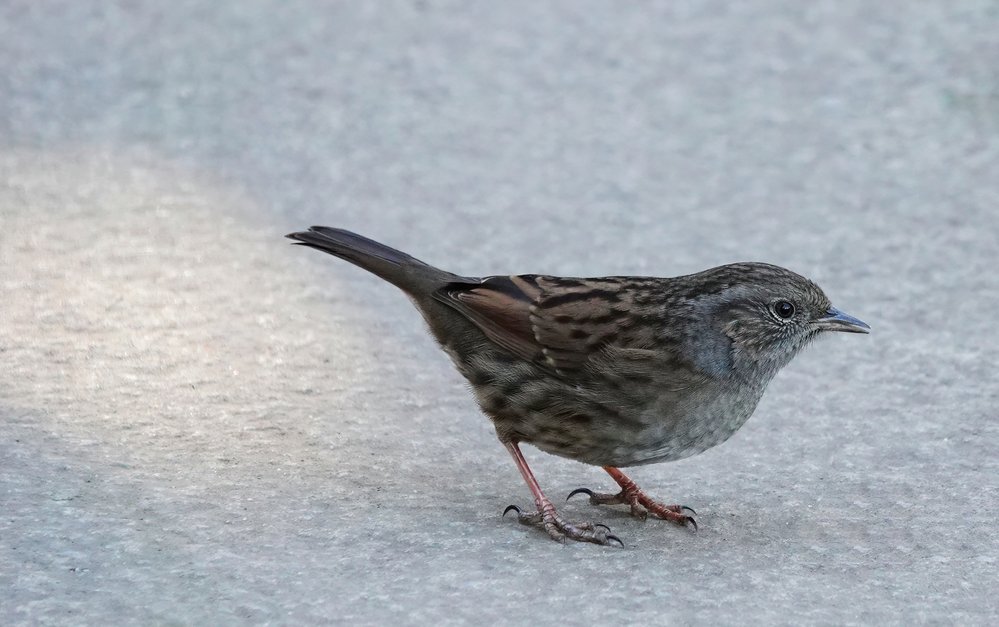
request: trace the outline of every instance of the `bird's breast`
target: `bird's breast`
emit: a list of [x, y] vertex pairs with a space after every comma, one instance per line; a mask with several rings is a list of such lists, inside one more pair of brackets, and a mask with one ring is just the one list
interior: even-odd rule
[[617, 447], [613, 455], [618, 466], [630, 466], [678, 460], [695, 455], [724, 442], [743, 426], [755, 410], [763, 391], [745, 388], [729, 389], [704, 389], [683, 399], [668, 399], [647, 409], [644, 415], [645, 427], [635, 432], [630, 446]]

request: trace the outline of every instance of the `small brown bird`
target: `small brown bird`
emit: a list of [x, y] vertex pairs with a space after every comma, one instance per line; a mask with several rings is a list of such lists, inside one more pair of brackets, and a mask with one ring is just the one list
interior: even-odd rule
[[523, 524], [540, 524], [551, 537], [605, 544], [621, 541], [604, 525], [572, 522], [562, 517], [541, 489], [520, 450], [519, 443], [529, 443], [546, 452], [602, 467], [621, 488], [617, 494], [596, 494], [586, 488], [571, 492], [588, 494], [593, 504], [627, 503], [633, 515], [644, 518], [649, 515], [696, 527], [689, 507], [663, 504], [649, 497], [618, 468], [683, 459], [724, 442], [749, 419], [769, 382], [808, 342], [824, 331], [869, 332], [869, 325], [834, 308], [818, 285], [784, 268], [762, 263], [737, 263], [675, 278], [634, 277], [568, 278], [540, 275], [463, 277], [435, 268], [393, 248], [344, 230], [318, 226], [286, 236], [302, 244], [344, 259], [401, 288], [413, 301], [439, 343], [472, 386], [481, 409], [493, 420], [498, 437], [512, 456], [533, 495], [536, 511], [526, 513], [511, 505]]

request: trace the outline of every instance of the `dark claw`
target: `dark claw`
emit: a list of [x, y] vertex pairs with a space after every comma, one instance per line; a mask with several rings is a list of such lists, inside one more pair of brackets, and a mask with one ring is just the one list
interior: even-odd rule
[[696, 533], [697, 530], [698, 532], [698, 527], [697, 523], [695, 519], [689, 516], [687, 516], [684, 521], [687, 524], [691, 525]]
[[608, 543], [614, 541], [616, 541], [621, 547], [625, 546], [623, 542], [617, 536], [608, 534], [606, 537], [606, 539]]
[[587, 494], [590, 498], [594, 497], [593, 491], [587, 488], [578, 488], [569, 493], [565, 501], [567, 501], [577, 494]]
[[680, 507], [681, 511], [685, 510], [696, 516], [697, 515], [696, 511], [692, 508], [688, 506], [683, 505], [681, 506]]
[[601, 523], [597, 523], [593, 525], [596, 529], [596, 527], [600, 527], [604, 528], [608, 533], [612, 530], [606, 525]]
[[522, 513], [520, 509], [520, 508], [515, 505], [509, 505], [504, 511], [502, 517], [504, 517], [511, 511], [515, 511], [518, 515], [519, 517]]

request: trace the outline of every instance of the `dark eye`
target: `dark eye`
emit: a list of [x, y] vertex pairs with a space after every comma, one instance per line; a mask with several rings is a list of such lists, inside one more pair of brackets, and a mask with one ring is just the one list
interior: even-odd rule
[[777, 316], [783, 319], [787, 319], [793, 316], [795, 312], [795, 308], [793, 304], [787, 301], [782, 300], [777, 302], [773, 305], [773, 309]]

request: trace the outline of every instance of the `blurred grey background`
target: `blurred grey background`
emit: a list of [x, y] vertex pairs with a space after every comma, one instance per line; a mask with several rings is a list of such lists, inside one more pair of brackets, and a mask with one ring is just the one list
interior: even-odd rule
[[[587, 623], [995, 623], [999, 550], [999, 448], [996, 315], [999, 303], [999, 3], [981, 2], [350, 2], [6, 0], [0, 7], [0, 616], [2, 624]], [[687, 461], [638, 469], [633, 476], [652, 493], [698, 509], [700, 533], [573, 501], [565, 514], [607, 522], [628, 546], [559, 545], [499, 514], [507, 504], [530, 505], [526, 488], [459, 378], [402, 295], [344, 262], [286, 245], [283, 234], [312, 224], [349, 227], [459, 273], [681, 274], [740, 259], [779, 263], [816, 279], [839, 306], [871, 323], [873, 335], [830, 338], [812, 347], [777, 378], [753, 419], [729, 443]], [[602, 471], [526, 450], [543, 487], [558, 501], [575, 487], [611, 488]]]

